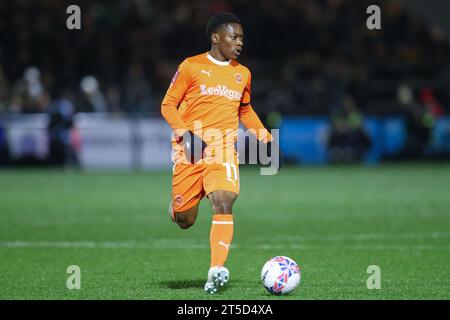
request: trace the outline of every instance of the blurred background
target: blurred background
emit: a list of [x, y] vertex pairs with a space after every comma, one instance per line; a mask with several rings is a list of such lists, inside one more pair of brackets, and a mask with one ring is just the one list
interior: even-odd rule
[[[0, 0], [0, 299], [182, 299], [206, 299], [203, 288], [210, 257], [208, 240], [212, 213], [208, 201], [202, 201], [195, 226], [186, 231], [173, 224], [167, 211], [171, 198], [171, 130], [160, 114], [160, 104], [178, 65], [187, 57], [208, 51], [210, 45], [203, 29], [209, 16], [219, 11], [230, 11], [242, 19], [246, 42], [240, 60], [252, 70], [252, 105], [268, 128], [277, 128], [286, 165], [276, 176], [261, 176], [259, 165], [240, 167], [240, 197], [233, 207], [235, 225], [232, 254], [226, 264], [232, 272], [232, 285], [215, 299], [279, 299], [269, 295], [260, 283], [261, 266], [271, 257], [286, 254], [302, 266], [302, 285], [288, 299], [450, 299], [450, 0], [169, 0]], [[381, 268], [383, 290], [368, 290], [368, 265]], [[381, 30], [367, 29], [368, 6], [376, 4], [381, 8]], [[68, 6], [77, 5], [81, 10], [81, 30], [67, 29]], [[81, 290], [68, 290], [68, 265], [81, 267]], [[241, 135], [239, 150], [246, 149]]]
[[[280, 128], [280, 142], [286, 162], [302, 165], [322, 165], [336, 163], [360, 163], [375, 165], [384, 162], [422, 160], [447, 162], [450, 158], [450, 30], [448, 1], [281, 0], [179, 1], [127, 0], [96, 1], [2, 0], [0, 4], [0, 166], [62, 166], [88, 168], [146, 169], [170, 167], [170, 129], [160, 115], [160, 104], [178, 64], [186, 57], [207, 51], [210, 47], [203, 28], [209, 16], [220, 11], [232, 12], [242, 19], [246, 38], [241, 63], [248, 66], [253, 74], [252, 105], [269, 128]], [[381, 7], [381, 30], [368, 30], [366, 8], [373, 3]], [[81, 30], [68, 30], [66, 8], [74, 3], [81, 8]]]

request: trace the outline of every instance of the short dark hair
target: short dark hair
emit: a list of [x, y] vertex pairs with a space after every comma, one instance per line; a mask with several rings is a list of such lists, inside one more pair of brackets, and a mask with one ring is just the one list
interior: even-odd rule
[[229, 23], [236, 23], [242, 25], [240, 19], [231, 13], [227, 12], [220, 12], [210, 17], [207, 22], [206, 27], [206, 34], [209, 40], [211, 35], [211, 34], [215, 32], [220, 28]]

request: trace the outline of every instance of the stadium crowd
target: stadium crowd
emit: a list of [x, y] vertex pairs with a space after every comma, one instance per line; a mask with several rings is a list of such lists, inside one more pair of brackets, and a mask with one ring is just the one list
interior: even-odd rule
[[[285, 115], [331, 115], [344, 106], [349, 95], [356, 107], [365, 115], [385, 115], [403, 112], [401, 100], [397, 99], [400, 89], [406, 86], [412, 91], [414, 99], [425, 108], [432, 102], [431, 110], [437, 117], [450, 107], [450, 46], [444, 35], [438, 28], [430, 27], [409, 14], [400, 0], [378, 1], [382, 11], [382, 30], [370, 30], [366, 28], [367, 8], [373, 1], [312, 0], [302, 1], [290, 0], [170, 1], [112, 0], [107, 2], [94, 0], [66, 1], [0, 1], [0, 113], [20, 113], [45, 112], [51, 109], [52, 102], [62, 99], [70, 101], [77, 112], [105, 111], [138, 113], [148, 115], [158, 115], [160, 101], [178, 64], [187, 56], [206, 51], [209, 47], [203, 27], [209, 15], [219, 11], [233, 11], [243, 22], [246, 38], [242, 62], [250, 67], [253, 73], [253, 103], [263, 116], [275, 111]], [[75, 3], [81, 8], [82, 30], [68, 30], [66, 26], [66, 7]]]

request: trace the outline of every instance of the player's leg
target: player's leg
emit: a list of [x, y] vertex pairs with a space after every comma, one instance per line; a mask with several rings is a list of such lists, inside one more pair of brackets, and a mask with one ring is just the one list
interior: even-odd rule
[[172, 201], [169, 209], [172, 221], [178, 224], [182, 229], [186, 229], [192, 226], [196, 220], [198, 212], [199, 203], [205, 194], [203, 187], [202, 181], [203, 167], [196, 165], [192, 165], [178, 164], [173, 171], [172, 188]]
[[205, 191], [207, 192], [207, 196], [210, 201], [213, 212], [213, 216], [210, 234], [210, 242], [211, 254], [210, 269], [208, 273], [208, 279], [204, 289], [208, 292], [214, 293], [229, 280], [229, 271], [224, 266], [227, 259], [234, 231], [233, 212], [233, 205], [238, 195], [239, 189], [239, 180], [237, 166], [233, 164], [224, 164], [222, 165], [214, 165], [210, 166], [205, 175], [204, 180]]
[[238, 195], [234, 192], [223, 190], [217, 190], [208, 194], [208, 199], [209, 199], [214, 213], [210, 233], [210, 238], [211, 256], [210, 267], [219, 267], [224, 266], [228, 256], [229, 250], [233, 236], [234, 229], [234, 225], [232, 211], [233, 204]]
[[173, 221], [179, 225], [181, 229], [186, 229], [192, 226], [195, 222], [197, 217], [199, 204], [198, 202], [195, 206], [187, 210], [181, 212], [177, 212], [173, 211], [172, 215]]
[[233, 192], [225, 190], [217, 190], [208, 194], [208, 198], [210, 202], [214, 214], [232, 214], [232, 208], [234, 203], [238, 196], [237, 192]]
[[231, 243], [233, 237], [234, 225], [232, 211], [233, 204], [237, 197], [237, 194], [233, 192], [222, 190], [217, 190], [208, 194], [209, 199], [214, 213], [210, 233], [210, 243], [211, 253], [210, 268], [208, 272], [208, 278], [205, 287], [205, 291], [209, 293], [213, 293], [217, 292], [219, 288], [225, 285], [229, 279], [229, 271], [224, 265], [227, 259]]

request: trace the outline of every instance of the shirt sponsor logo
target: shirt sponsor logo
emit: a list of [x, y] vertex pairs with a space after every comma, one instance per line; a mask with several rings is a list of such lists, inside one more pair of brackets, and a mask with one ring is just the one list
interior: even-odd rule
[[200, 88], [201, 95], [209, 95], [222, 96], [228, 99], [229, 100], [235, 100], [240, 101], [242, 96], [242, 93], [234, 90], [228, 89], [227, 86], [223, 85], [218, 85], [214, 87], [207, 87], [206, 85], [202, 84], [201, 83]]

